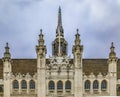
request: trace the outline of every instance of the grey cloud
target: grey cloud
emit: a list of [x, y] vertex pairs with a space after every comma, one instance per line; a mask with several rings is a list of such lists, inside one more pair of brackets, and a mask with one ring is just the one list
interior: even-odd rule
[[[84, 57], [88, 58], [89, 57], [94, 57], [92, 58], [99, 57], [108, 57], [110, 44], [112, 41], [115, 42], [116, 46], [116, 52], [120, 54], [120, 49], [119, 45], [120, 45], [119, 39], [120, 35], [119, 33], [120, 29], [120, 19], [119, 21], [120, 13], [120, 4], [119, 0], [115, 0], [114, 2], [110, 2], [113, 0], [63, 0], [65, 1], [51, 0], [39, 0], [1, 0], [0, 3], [0, 55], [1, 58], [4, 51], [4, 46], [7, 41], [10, 43], [11, 51], [13, 58], [18, 57], [16, 58], [23, 57], [27, 58], [32, 57], [36, 57], [35, 50], [35, 46], [37, 43], [40, 28], [43, 28], [43, 31], [45, 40], [45, 44], [47, 45], [48, 50], [47, 56], [51, 55], [51, 44], [55, 37], [55, 32], [57, 24], [57, 13], [59, 5], [60, 5], [62, 9], [62, 13], [63, 25], [65, 37], [68, 42], [69, 46], [69, 54], [72, 55], [72, 46], [74, 43], [74, 36], [76, 33], [76, 29], [79, 28], [80, 30], [82, 44], [84, 45]], [[23, 55], [23, 53], [24, 49], [25, 51]], [[118, 54], [119, 58], [120, 56], [119, 54]]]

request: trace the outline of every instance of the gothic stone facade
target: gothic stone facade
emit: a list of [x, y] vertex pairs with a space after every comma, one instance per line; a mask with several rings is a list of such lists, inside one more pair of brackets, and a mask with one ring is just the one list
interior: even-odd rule
[[118, 59], [114, 50], [115, 48], [113, 42], [111, 45], [110, 49], [109, 58], [107, 59], [84, 59], [82, 58], [83, 52], [83, 45], [81, 45], [80, 35], [79, 35], [78, 30], [77, 28], [77, 33], [75, 36], [75, 42], [72, 49], [73, 57], [74, 58], [70, 58], [67, 53], [67, 49], [68, 44], [66, 40], [64, 38], [64, 33], [62, 25], [61, 13], [61, 9], [59, 7], [58, 18], [58, 23], [56, 31], [56, 37], [54, 41], [52, 43], [52, 56], [48, 58], [46, 58], [47, 49], [44, 43], [43, 35], [41, 29], [40, 32], [41, 32], [39, 36], [38, 45], [36, 46], [36, 50], [37, 58], [35, 59], [12, 59], [9, 50], [8, 42], [6, 45], [4, 55], [2, 59], [0, 59], [0, 97], [85, 97], [106, 96], [119, 96], [120, 94], [120, 59]]

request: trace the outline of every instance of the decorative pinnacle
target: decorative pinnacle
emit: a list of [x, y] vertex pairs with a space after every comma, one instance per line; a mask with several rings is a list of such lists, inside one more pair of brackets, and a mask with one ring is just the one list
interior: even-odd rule
[[114, 48], [114, 43], [112, 41], [111, 45], [111, 49], [110, 47], [111, 51], [114, 51], [115, 47]]
[[80, 45], [80, 37], [79, 39], [80, 34], [78, 33], [79, 29], [75, 30], [77, 31], [77, 34], [74, 36], [76, 36], [75, 41], [75, 45]]
[[40, 29], [40, 33], [39, 38], [40, 40], [43, 39], [42, 29]]
[[78, 33], [79, 31], [78, 27], [76, 31], [77, 31], [77, 34], [80, 34]]
[[10, 58], [11, 56], [9, 50], [9, 48], [8, 43], [6, 43], [4, 55], [4, 58]]
[[8, 53], [9, 53], [9, 48], [8, 43], [6, 43], [5, 52]]
[[42, 34], [42, 29], [40, 29], [40, 34]]
[[112, 41], [110, 49], [111, 50], [109, 56], [111, 58], [116, 58], [116, 54], [114, 50], [115, 49], [114, 44]]
[[44, 41], [42, 31], [42, 29], [40, 29], [40, 33], [38, 42], [40, 46], [41, 45], [44, 45]]

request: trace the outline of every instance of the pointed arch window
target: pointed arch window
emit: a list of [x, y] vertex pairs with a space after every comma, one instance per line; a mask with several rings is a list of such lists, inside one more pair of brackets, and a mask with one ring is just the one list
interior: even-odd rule
[[90, 90], [90, 81], [88, 80], [86, 80], [84, 86], [85, 90]]
[[98, 90], [99, 85], [97, 80], [96, 79], [93, 83], [93, 88], [94, 90]]
[[0, 85], [0, 92], [3, 92], [3, 85]]
[[30, 87], [29, 85], [30, 89], [35, 89], [35, 81], [31, 80], [30, 81], [30, 85], [29, 83]]
[[27, 82], [24, 80], [22, 80], [21, 83], [21, 88], [23, 89], [27, 89]]
[[65, 89], [69, 89], [70, 91], [71, 87], [71, 83], [68, 79], [68, 81], [66, 81], [65, 85]]
[[62, 81], [58, 81], [57, 85], [57, 89], [58, 91], [62, 91], [63, 89], [63, 82]]
[[13, 83], [13, 89], [19, 89], [19, 84], [17, 80], [14, 80]]
[[106, 80], [103, 80], [101, 84], [101, 90], [106, 90], [107, 88], [107, 84]]
[[55, 85], [53, 81], [50, 81], [49, 84], [49, 90], [54, 90], [55, 89]]

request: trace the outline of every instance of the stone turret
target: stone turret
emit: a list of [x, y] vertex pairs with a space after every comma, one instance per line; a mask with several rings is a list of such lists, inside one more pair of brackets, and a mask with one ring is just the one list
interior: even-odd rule
[[46, 46], [45, 46], [42, 32], [42, 30], [41, 28], [38, 42], [38, 45], [36, 46], [37, 60], [37, 83], [38, 81], [37, 86], [37, 97], [46, 97], [46, 89], [45, 78], [45, 74], [46, 70], [45, 72], [46, 68], [45, 70], [46, 65], [45, 67], [46, 63], [46, 52], [47, 54]]
[[3, 68], [4, 66], [3, 70], [4, 84], [4, 97], [10, 97], [10, 85], [11, 87], [10, 83], [11, 71], [12, 68], [11, 65], [12, 62], [11, 59], [11, 55], [9, 51], [9, 47], [7, 42], [6, 44], [3, 60], [2, 58], [3, 64]]
[[74, 58], [75, 68], [80, 68], [81, 67], [82, 69], [82, 57], [83, 49], [83, 45], [81, 45], [80, 34], [78, 32], [79, 30], [77, 28], [77, 34], [75, 36], [75, 44], [72, 49], [72, 54], [73, 52]]
[[115, 48], [113, 42], [111, 44], [109, 56], [108, 63], [108, 71], [110, 78], [109, 82], [110, 80], [109, 84], [110, 82], [109, 86], [110, 85], [109, 87], [110, 89], [109, 93], [110, 91], [110, 96], [116, 96], [116, 91], [117, 77], [117, 63], [118, 57], [117, 59], [116, 54], [114, 50]]
[[77, 34], [75, 36], [75, 44], [72, 49], [72, 51], [74, 58], [74, 65], [75, 69], [74, 80], [74, 90], [75, 88], [74, 93], [75, 96], [73, 97], [83, 97], [83, 79], [82, 64], [82, 57], [83, 49], [83, 45], [81, 45], [81, 43], [79, 42], [81, 42], [79, 33], [78, 32], [80, 30], [77, 29]]

